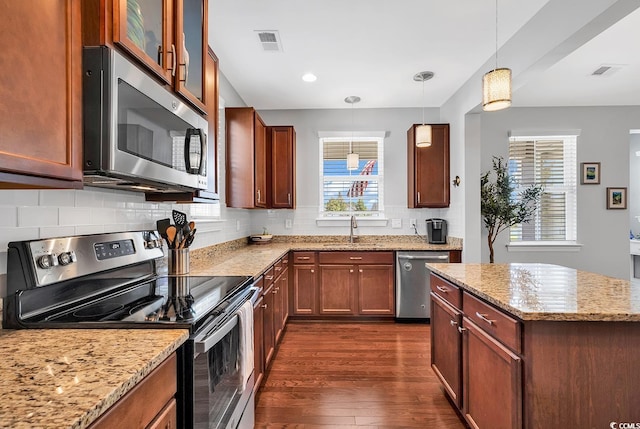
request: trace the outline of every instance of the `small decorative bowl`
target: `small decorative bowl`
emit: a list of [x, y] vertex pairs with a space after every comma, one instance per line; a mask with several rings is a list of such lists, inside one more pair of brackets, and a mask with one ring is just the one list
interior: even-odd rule
[[274, 235], [268, 234], [262, 234], [258, 235], [251, 235], [249, 238], [251, 243], [256, 244], [265, 244], [269, 243], [272, 239]]

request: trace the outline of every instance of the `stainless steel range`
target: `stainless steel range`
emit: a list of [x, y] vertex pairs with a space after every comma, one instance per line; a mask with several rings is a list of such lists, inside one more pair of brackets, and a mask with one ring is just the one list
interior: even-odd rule
[[179, 351], [178, 397], [178, 420], [183, 428], [253, 428], [253, 304], [259, 293], [249, 276], [211, 277], [162, 275], [163, 243], [157, 231], [139, 231], [36, 240], [10, 243], [8, 249], [7, 294], [4, 300], [4, 328], [181, 328], [190, 330], [190, 338]]

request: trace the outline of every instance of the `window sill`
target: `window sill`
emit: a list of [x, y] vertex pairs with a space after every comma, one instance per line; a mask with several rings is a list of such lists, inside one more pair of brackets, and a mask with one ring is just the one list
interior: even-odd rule
[[509, 252], [520, 252], [543, 251], [550, 251], [579, 252], [583, 245], [576, 242], [559, 242], [541, 241], [537, 242], [522, 242], [510, 243], [506, 245]]
[[[349, 227], [350, 223], [350, 217], [336, 217], [334, 218], [316, 218], [316, 225], [319, 227]], [[358, 226], [377, 227], [387, 227], [388, 219], [382, 217], [370, 218], [365, 217], [361, 218], [356, 217], [356, 219]]]

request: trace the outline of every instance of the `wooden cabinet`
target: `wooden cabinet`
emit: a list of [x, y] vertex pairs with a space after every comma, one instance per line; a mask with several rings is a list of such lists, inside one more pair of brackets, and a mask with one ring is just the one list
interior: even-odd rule
[[1, 106], [0, 113], [0, 188], [82, 188], [82, 125], [81, 121], [82, 101], [81, 2], [73, 0], [34, 0], [29, 2], [19, 1], [2, 1], [3, 20], [0, 41], [0, 69], [5, 70], [0, 91]]
[[295, 208], [295, 130], [290, 126], [267, 127], [256, 111], [250, 107], [231, 107], [225, 109], [226, 121], [226, 181], [227, 185], [226, 194], [227, 206], [238, 208]]
[[408, 186], [408, 208], [438, 208], [449, 207], [450, 201], [450, 188], [449, 171], [450, 167], [449, 152], [449, 124], [431, 124], [432, 130], [432, 146], [419, 148], [415, 144], [415, 128], [420, 124], [414, 124], [407, 132]]
[[460, 410], [471, 427], [479, 429], [492, 428], [523, 428], [523, 408], [522, 393], [523, 389], [521, 348], [522, 324], [500, 310], [436, 275], [431, 275], [431, 365], [452, 401]]
[[83, 41], [85, 45], [103, 45], [114, 46], [125, 52], [170, 89], [177, 93], [203, 114], [207, 114], [206, 66], [208, 31], [208, 0], [83, 0], [82, 4], [83, 24]]
[[458, 408], [462, 408], [462, 351], [461, 334], [458, 329], [462, 322], [461, 312], [446, 301], [431, 292], [431, 366], [436, 375], [442, 383], [447, 393], [453, 402]]
[[288, 301], [287, 297], [288, 293], [288, 267], [280, 261], [275, 267], [276, 277], [274, 284], [274, 321], [274, 340], [276, 344], [279, 342], [283, 333], [288, 315]]
[[293, 265], [291, 310], [293, 316], [305, 315], [308, 316], [314, 316], [318, 315], [317, 297], [318, 289], [318, 269], [317, 265], [316, 252], [292, 252]]
[[463, 320], [463, 374], [464, 386], [463, 413], [468, 423], [474, 428], [487, 429], [511, 428], [516, 429], [522, 428], [522, 368], [521, 358], [508, 348], [465, 316]]
[[175, 352], [161, 364], [88, 427], [92, 429], [109, 429], [117, 427], [130, 428], [177, 428], [176, 402], [175, 397], [177, 390], [177, 358]]
[[263, 347], [264, 365], [265, 373], [268, 368], [270, 363], [274, 356], [276, 343], [275, 342], [275, 332], [274, 317], [276, 301], [275, 298], [273, 276], [273, 269], [270, 269], [271, 274], [265, 274], [265, 287], [263, 295], [264, 304], [263, 325]]
[[226, 203], [228, 207], [243, 208], [267, 208], [267, 159], [266, 126], [254, 108], [233, 107], [225, 109], [226, 125]]
[[319, 315], [367, 316], [388, 316], [393, 317], [395, 313], [394, 284], [394, 257], [393, 252], [319, 252]]
[[269, 145], [271, 153], [271, 208], [278, 208], [291, 209], [295, 208], [295, 157], [296, 135], [293, 126], [268, 126]]

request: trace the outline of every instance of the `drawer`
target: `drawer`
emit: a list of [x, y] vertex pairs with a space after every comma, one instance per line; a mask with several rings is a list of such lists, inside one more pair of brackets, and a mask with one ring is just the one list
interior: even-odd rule
[[521, 353], [521, 323], [514, 319], [495, 307], [465, 292], [463, 295], [463, 311], [465, 316], [471, 320], [482, 329], [493, 336], [505, 345], [517, 353]]
[[293, 263], [296, 264], [315, 264], [317, 261], [317, 256], [316, 252], [302, 252], [296, 251], [298, 252], [293, 252]]
[[274, 266], [272, 266], [264, 272], [264, 288], [268, 288], [270, 284], [272, 284], [275, 278], [275, 271]]
[[319, 252], [319, 264], [388, 264], [393, 265], [394, 261], [394, 256], [393, 252]]
[[430, 282], [430, 287], [432, 292], [444, 300], [449, 304], [458, 309], [462, 309], [462, 292], [459, 287], [431, 273]]

